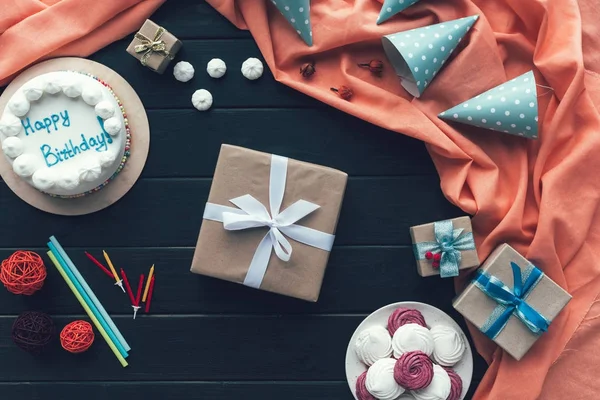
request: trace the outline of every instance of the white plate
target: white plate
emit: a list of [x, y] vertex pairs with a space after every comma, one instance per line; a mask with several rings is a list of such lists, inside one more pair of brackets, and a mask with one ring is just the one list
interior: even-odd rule
[[[453, 368], [457, 374], [461, 377], [463, 384], [463, 390], [460, 399], [464, 399], [469, 388], [471, 382], [473, 370], [473, 361], [472, 352], [468, 341], [464, 333], [455, 321], [448, 315], [442, 311], [430, 305], [417, 302], [399, 302], [388, 305], [377, 310], [364, 319], [354, 332], [347, 349], [346, 358], [346, 374], [348, 383], [351, 391], [355, 399], [357, 399], [355, 390], [357, 378], [368, 368], [358, 358], [354, 350], [354, 344], [359, 333], [365, 329], [378, 325], [386, 328], [389, 316], [397, 309], [401, 307], [415, 309], [422, 313], [428, 327], [439, 325], [446, 325], [451, 327], [461, 334], [466, 347], [463, 357]], [[415, 399], [410, 394], [405, 394], [399, 398], [402, 400]]]

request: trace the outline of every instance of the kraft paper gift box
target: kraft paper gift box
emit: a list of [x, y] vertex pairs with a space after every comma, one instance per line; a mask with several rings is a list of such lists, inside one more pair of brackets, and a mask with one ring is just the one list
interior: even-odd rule
[[162, 27], [147, 19], [140, 29], [135, 35], [133, 40], [129, 45], [126, 51], [139, 60], [141, 64], [160, 74], [164, 72], [182, 46], [182, 42], [178, 40], [175, 36]]
[[[475, 246], [470, 218], [465, 216], [448, 220], [434, 222], [416, 226], [409, 228], [417, 265], [417, 272], [424, 277], [439, 275], [446, 277], [457, 276], [460, 269], [478, 267], [480, 263]], [[426, 258], [432, 254], [437, 258]]]
[[313, 302], [317, 301], [332, 244], [347, 181], [347, 174], [334, 169], [230, 145], [222, 145], [202, 223], [191, 268], [191, 272], [247, 285], [252, 287]]
[[[570, 295], [509, 245], [503, 244], [494, 251], [477, 272], [476, 277], [453, 302], [454, 308], [514, 358], [520, 360], [571, 299]], [[514, 283], [520, 274], [522, 284], [519, 291]], [[498, 290], [498, 281], [504, 284], [506, 290]], [[485, 293], [483, 289], [493, 295], [496, 299]], [[520, 299], [511, 299], [511, 295]], [[525, 317], [524, 321], [518, 314]]]

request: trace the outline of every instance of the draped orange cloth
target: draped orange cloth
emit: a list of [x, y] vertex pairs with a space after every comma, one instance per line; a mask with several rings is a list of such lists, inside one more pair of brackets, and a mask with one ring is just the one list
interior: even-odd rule
[[15, 74], [31, 64], [45, 59], [63, 56], [86, 56], [96, 51], [138, 29], [149, 15], [153, 13], [165, 0], [3, 0], [0, 8], [0, 86], [6, 85]]
[[[600, 140], [600, 23], [600, 7], [595, 0], [461, 0], [449, 1], [423, 0], [380, 26], [375, 24], [382, 4], [373, 0], [311, 0], [314, 47], [307, 47], [275, 8], [266, 0], [207, 0], [239, 28], [250, 30], [276, 79], [285, 84], [346, 112], [380, 126], [424, 141], [439, 172], [443, 192], [450, 201], [475, 216], [473, 221], [480, 257], [485, 258], [496, 245], [507, 241], [574, 296], [572, 301], [525, 357], [518, 363], [475, 329], [471, 329], [477, 348], [491, 365], [475, 395], [475, 399], [600, 399], [600, 380], [596, 379], [596, 367], [600, 362], [600, 308], [595, 302], [600, 289]], [[381, 79], [375, 78], [355, 63], [385, 58], [381, 44], [383, 35], [476, 14], [481, 16], [463, 46], [459, 48], [418, 100], [404, 91], [389, 65]], [[532, 141], [477, 128], [448, 124], [436, 117], [438, 113], [531, 69], [535, 72], [537, 82], [554, 88], [550, 93], [539, 93], [540, 140]], [[355, 93], [351, 103], [340, 99], [328, 89], [342, 84], [351, 86]], [[299, 76], [299, 65], [315, 60], [317, 72], [309, 81]], [[457, 288], [464, 284], [464, 278], [457, 281]]]
[[[380, 126], [424, 141], [440, 174], [442, 190], [449, 200], [474, 216], [474, 228], [481, 258], [485, 258], [498, 243], [509, 242], [573, 295], [572, 301], [520, 363], [512, 360], [475, 329], [470, 329], [479, 351], [491, 365], [474, 398], [478, 399], [598, 399], [600, 382], [594, 375], [600, 354], [600, 304], [596, 301], [600, 288], [600, 215], [598, 208], [600, 193], [600, 112], [600, 49], [599, 32], [600, 8], [595, 0], [423, 0], [379, 27], [375, 24], [381, 5], [374, 0], [311, 0], [311, 13], [315, 46], [308, 48], [273, 7], [264, 0], [206, 0], [241, 29], [250, 29], [277, 80], [346, 112]], [[134, 31], [165, 0], [7, 0], [0, 9], [0, 85], [5, 85], [17, 72], [37, 61], [62, 55], [85, 56]], [[355, 64], [359, 61], [384, 58], [380, 39], [382, 35], [475, 14], [482, 15], [470, 34], [419, 100], [411, 97], [403, 89], [389, 66], [381, 79], [376, 79]], [[533, 68], [538, 83], [551, 86], [554, 92], [540, 96], [540, 141], [531, 141], [480, 129], [449, 125], [437, 118], [439, 112]], [[349, 84], [356, 93], [351, 103], [337, 98], [328, 87]], [[307, 82], [297, 74], [300, 64], [316, 60], [318, 72]]]

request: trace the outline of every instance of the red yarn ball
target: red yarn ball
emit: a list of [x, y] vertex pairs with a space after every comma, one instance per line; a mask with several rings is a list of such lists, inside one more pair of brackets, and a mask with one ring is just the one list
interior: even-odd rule
[[11, 293], [18, 294], [31, 295], [42, 288], [46, 275], [46, 270], [43, 260], [37, 253], [29, 251], [15, 251], [8, 259], [4, 260], [0, 266], [0, 280]]
[[95, 336], [91, 324], [83, 320], [79, 320], [70, 323], [63, 328], [60, 335], [61, 346], [67, 351], [75, 354], [84, 352], [90, 348], [93, 343]]

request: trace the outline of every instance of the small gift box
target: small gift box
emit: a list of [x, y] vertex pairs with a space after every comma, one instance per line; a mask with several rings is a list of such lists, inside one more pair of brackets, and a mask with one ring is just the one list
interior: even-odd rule
[[503, 244], [495, 250], [476, 273], [476, 277], [453, 302], [454, 308], [490, 338], [517, 360], [521, 359], [558, 314], [571, 299], [570, 295], [509, 245]]
[[347, 174], [333, 169], [230, 145], [223, 145], [220, 152], [191, 268], [192, 272], [243, 284], [251, 287], [311, 301], [317, 301], [334, 236], [347, 180]]
[[182, 43], [172, 34], [150, 20], [146, 20], [140, 29], [135, 35], [133, 40], [129, 45], [126, 51], [139, 60], [141, 64], [160, 74], [164, 72], [171, 61], [175, 56], [182, 46]]
[[440, 275], [444, 278], [457, 276], [460, 269], [475, 267], [480, 265], [473, 236], [470, 217], [460, 217], [452, 219], [411, 227], [410, 231], [419, 275], [425, 277], [435, 275]]

